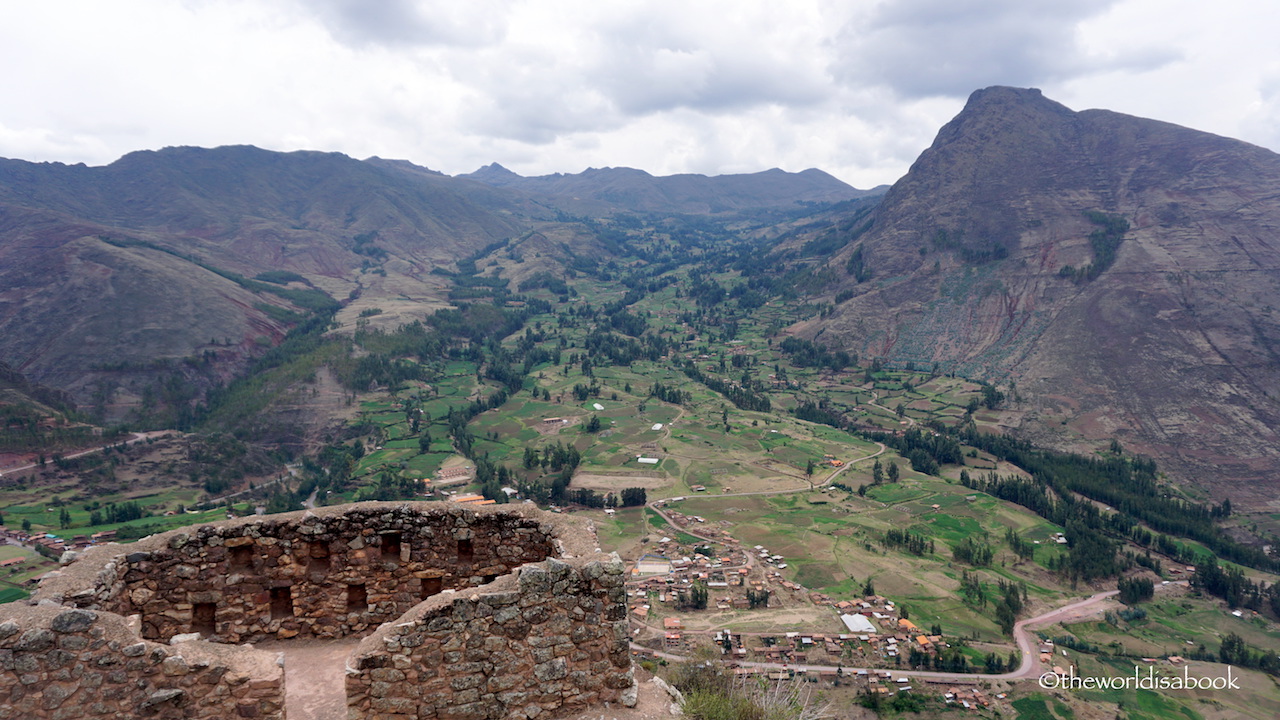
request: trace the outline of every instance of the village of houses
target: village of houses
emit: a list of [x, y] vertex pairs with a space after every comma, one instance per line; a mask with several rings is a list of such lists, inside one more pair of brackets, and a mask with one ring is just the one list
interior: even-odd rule
[[[631, 564], [627, 585], [634, 646], [639, 657], [666, 658], [719, 655], [735, 675], [785, 680], [797, 677], [832, 685], [843, 685], [888, 698], [900, 692], [937, 692], [944, 702], [966, 709], [988, 708], [1006, 694], [990, 695], [978, 679], [910, 678], [892, 670], [903, 666], [912, 649], [931, 655], [948, 646], [942, 636], [928, 633], [902, 614], [891, 599], [876, 594], [847, 600], [812, 591], [782, 576], [787, 560], [759, 545], [747, 549], [722, 530], [704, 526], [705, 519], [667, 508], [663, 515], [676, 526], [718, 543], [682, 544], [666, 536], [659, 539]], [[749, 592], [758, 598], [767, 593], [766, 607], [776, 609], [809, 606], [831, 610], [848, 632], [837, 633], [796, 632], [736, 632], [720, 629], [689, 629], [684, 619], [697, 612], [679, 606], [681, 593], [688, 593], [696, 582], [708, 588], [707, 611], [750, 610]], [[803, 666], [831, 668], [815, 672], [805, 670]]]

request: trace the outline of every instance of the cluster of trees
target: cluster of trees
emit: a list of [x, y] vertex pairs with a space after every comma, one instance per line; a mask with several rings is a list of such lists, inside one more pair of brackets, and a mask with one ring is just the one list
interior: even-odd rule
[[802, 367], [825, 367], [835, 371], [840, 371], [857, 361], [857, 357], [843, 350], [833, 351], [826, 347], [810, 341], [794, 337], [787, 337], [778, 345], [778, 349], [791, 357], [791, 361], [796, 365]]
[[647, 493], [644, 487], [629, 487], [622, 490], [620, 494], [620, 503], [622, 507], [636, 507], [645, 505], [647, 501]]
[[1151, 599], [1154, 594], [1154, 584], [1151, 579], [1138, 577], [1121, 577], [1118, 582], [1119, 600], [1126, 605], [1133, 605]]
[[1032, 542], [1023, 538], [1015, 531], [1011, 528], [1006, 528], [1005, 539], [1009, 546], [1012, 552], [1022, 560], [1029, 560], [1033, 558], [1035, 547]]
[[[151, 512], [134, 501], [127, 501], [118, 504], [110, 503], [99, 510], [90, 511], [89, 525], [93, 526], [111, 523], [123, 523], [151, 516]], [[61, 512], [66, 513], [65, 507]]]
[[688, 590], [683, 590], [677, 593], [676, 606], [682, 609], [689, 609], [698, 610], [705, 609], [708, 604], [709, 592], [707, 586], [701, 582], [694, 582]]
[[999, 592], [999, 596], [995, 608], [995, 618], [1005, 635], [1011, 635], [1018, 616], [1023, 612], [1028, 595], [1026, 584], [1000, 579], [997, 584]]
[[1017, 652], [1011, 653], [1006, 659], [994, 652], [986, 654], [982, 666], [972, 666], [963, 650], [963, 646], [958, 646], [940, 649], [935, 655], [913, 648], [907, 656], [907, 665], [914, 669], [958, 673], [981, 672], [991, 674], [997, 674], [1017, 668], [1018, 663]]
[[710, 389], [723, 395], [739, 409], [750, 411], [769, 412], [772, 406], [768, 396], [761, 392], [737, 383], [728, 382], [717, 377], [704, 374], [693, 361], [688, 361], [683, 368], [685, 375], [694, 381], [704, 384]]
[[1102, 227], [1090, 233], [1089, 240], [1093, 255], [1093, 262], [1078, 268], [1066, 264], [1059, 272], [1060, 277], [1069, 278], [1078, 285], [1094, 280], [1113, 264], [1119, 247], [1129, 228], [1129, 223], [1122, 217], [1095, 211], [1086, 211], [1085, 216], [1093, 223]]
[[571, 471], [577, 468], [581, 461], [581, 454], [572, 444], [565, 444], [558, 441], [540, 448], [526, 447], [523, 454], [522, 465], [528, 471], [539, 467], [543, 471], [559, 472], [566, 469]]
[[650, 396], [654, 397], [664, 402], [679, 405], [690, 403], [692, 399], [691, 393], [681, 390], [673, 384], [669, 386], [659, 382], [655, 382], [650, 390]]
[[[415, 479], [410, 478], [400, 473], [388, 472], [381, 472], [374, 483], [361, 486], [353, 496], [353, 501], [389, 501], [415, 498], [421, 489], [421, 484]], [[272, 512], [281, 512], [298, 509], [299, 505], [295, 497], [290, 506], [276, 509], [267, 508]]]
[[1090, 526], [1074, 520], [1066, 524], [1066, 535], [1068, 542], [1068, 552], [1047, 563], [1048, 567], [1060, 572], [1074, 583], [1080, 581], [1089, 582], [1096, 579], [1113, 576], [1120, 572], [1124, 567], [1117, 555], [1118, 543], [1105, 535], [1102, 529]]
[[[1008, 256], [1009, 249], [1006, 245], [991, 237], [983, 236], [975, 241], [966, 241], [963, 230], [957, 230], [950, 232], [944, 229], [937, 229], [931, 243], [935, 250], [946, 252], [955, 252], [964, 263], [979, 265], [1001, 260]], [[927, 248], [921, 248], [921, 255], [927, 254]]]
[[1222, 663], [1242, 667], [1257, 669], [1272, 675], [1280, 675], [1280, 658], [1274, 651], [1260, 650], [1251, 647], [1237, 634], [1233, 632], [1224, 637], [1218, 653], [1217, 660]]
[[[872, 277], [872, 273], [866, 262], [866, 258], [863, 245], [859, 245], [853, 252], [846, 264], [846, 271], [860, 284], [868, 280]], [[869, 221], [866, 228], [870, 227]]]
[[[996, 589], [996, 596], [994, 600], [994, 618], [1005, 634], [1011, 634], [1018, 617], [1024, 610], [1028, 596], [1026, 584], [1003, 579], [998, 579]], [[963, 571], [959, 590], [964, 602], [975, 608], [985, 608], [993, 601], [988, 596], [986, 588], [976, 574]]]
[[935, 550], [935, 545], [933, 540], [924, 536], [905, 530], [890, 529], [885, 532], [884, 542], [887, 546], [905, 549], [906, 551], [918, 556], [922, 556], [927, 553], [932, 554]]
[[583, 343], [589, 356], [608, 361], [613, 365], [628, 366], [638, 360], [658, 361], [670, 351], [670, 343], [660, 335], [652, 334], [637, 335], [638, 339], [623, 336], [613, 333], [594, 330], [584, 338]]
[[937, 475], [942, 464], [964, 465], [963, 454], [960, 444], [954, 437], [938, 432], [926, 432], [917, 427], [912, 427], [900, 436], [892, 433], [875, 432], [863, 433], [865, 437], [885, 444], [893, 448], [910, 462], [913, 470], [926, 474]]
[[[980, 433], [968, 427], [960, 435], [964, 442], [1021, 467], [1036, 479], [1023, 482], [1012, 479], [1001, 479], [993, 483], [983, 481], [978, 489], [1025, 506], [1044, 517], [1062, 525], [1073, 516], [1084, 527], [1131, 539], [1138, 544], [1172, 554], [1178, 552], [1176, 544], [1158, 533], [1184, 537], [1205, 544], [1219, 557], [1263, 570], [1276, 570], [1280, 564], [1257, 548], [1240, 545], [1216, 527], [1214, 515], [1222, 516], [1223, 507], [1212, 507], [1178, 498], [1158, 484], [1156, 463], [1148, 458], [1110, 454], [1104, 457], [1093, 457], [1036, 448], [1026, 441], [1006, 436]], [[1072, 500], [1077, 494], [1106, 505], [1116, 510], [1104, 517], [1092, 503]], [[1140, 523], [1152, 529], [1157, 535], [1139, 527]], [[1051, 491], [1056, 500], [1049, 497], [1045, 490]]]
[[819, 424], [823, 424], [840, 429], [850, 429], [852, 425], [843, 414], [831, 407], [826, 400], [822, 399], [817, 403], [810, 400], [804, 401], [793, 410], [793, 415], [802, 420]]
[[872, 470], [872, 485], [877, 486], [886, 482], [891, 483], [897, 483], [900, 478], [900, 470], [896, 461], [892, 461], [888, 463], [887, 470], [878, 458], [874, 462]]
[[1243, 607], [1259, 611], [1269, 608], [1273, 614], [1280, 616], [1280, 584], [1266, 584], [1249, 580], [1240, 568], [1219, 565], [1215, 559], [1209, 558], [1199, 562], [1190, 580], [1192, 587], [1200, 591], [1224, 599], [1231, 608]]
[[956, 561], [963, 562], [975, 566], [985, 566], [989, 565], [994, 555], [994, 550], [983, 540], [977, 539], [972, 536], [966, 536], [958, 545], [953, 548], [953, 556]]

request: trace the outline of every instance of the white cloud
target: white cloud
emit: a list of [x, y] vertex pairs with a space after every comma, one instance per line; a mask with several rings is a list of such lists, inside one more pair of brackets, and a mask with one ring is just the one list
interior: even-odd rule
[[61, 0], [56, 3], [0, 3], [0, 155], [30, 159], [102, 164], [132, 150], [174, 145], [254, 144], [276, 150], [312, 149], [407, 159], [450, 173], [466, 172], [494, 160], [525, 174], [578, 171], [589, 166], [636, 166], [658, 174], [821, 168], [863, 187], [897, 179], [975, 88], [996, 84], [1035, 86], [1072, 108], [1105, 107], [1280, 147], [1280, 71], [1269, 32], [1280, 24], [1280, 5], [1239, 0], [1208, 4], [1186, 0], [881, 0], [877, 2], [726, 0], [687, 2], [535, 0], [294, 0], [288, 3], [247, 0]]
[[301, 13], [313, 13], [336, 41], [358, 48], [433, 45], [482, 45], [498, 40], [504, 31], [505, 8], [509, 3], [498, 0], [469, 0], [462, 2], [449, 0], [298, 0], [297, 11]]
[[1150, 69], [1177, 58], [1171, 49], [1133, 48], [1131, 43], [1090, 53], [1076, 32], [1081, 24], [1112, 7], [1118, 0], [905, 0], [882, 3], [842, 28], [834, 73], [845, 83], [881, 83], [903, 97], [962, 96], [978, 88], [991, 85], [1034, 86], [1117, 69]]

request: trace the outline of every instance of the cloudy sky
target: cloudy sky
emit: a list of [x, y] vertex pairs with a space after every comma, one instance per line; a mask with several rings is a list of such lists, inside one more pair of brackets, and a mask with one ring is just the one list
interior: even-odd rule
[[689, 172], [713, 174], [819, 167], [861, 188], [896, 180], [974, 89], [997, 84], [1033, 87], [1074, 109], [1099, 107], [1178, 123], [1280, 150], [1280, 3], [1264, 0], [682, 0], [45, 0], [0, 2], [0, 157], [105, 165], [128, 151], [178, 145], [251, 144], [275, 150], [315, 149], [404, 159], [454, 175], [495, 161], [525, 175], [630, 165], [658, 174]]

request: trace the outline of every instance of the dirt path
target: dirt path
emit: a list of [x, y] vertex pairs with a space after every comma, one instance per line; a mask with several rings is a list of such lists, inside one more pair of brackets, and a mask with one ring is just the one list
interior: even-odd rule
[[346, 659], [359, 643], [360, 637], [340, 640], [265, 643], [255, 646], [260, 649], [283, 653], [285, 657], [286, 713], [289, 720], [346, 720], [347, 714], [345, 679]]
[[[93, 447], [60, 456], [64, 459], [72, 459], [99, 452], [107, 448], [111, 448], [123, 445], [130, 445], [145, 441], [150, 438], [156, 438], [179, 433], [169, 430], [153, 431], [133, 433], [130, 439]], [[39, 467], [39, 463], [30, 463], [22, 466], [0, 468], [0, 472], [10, 473], [23, 471]]]

